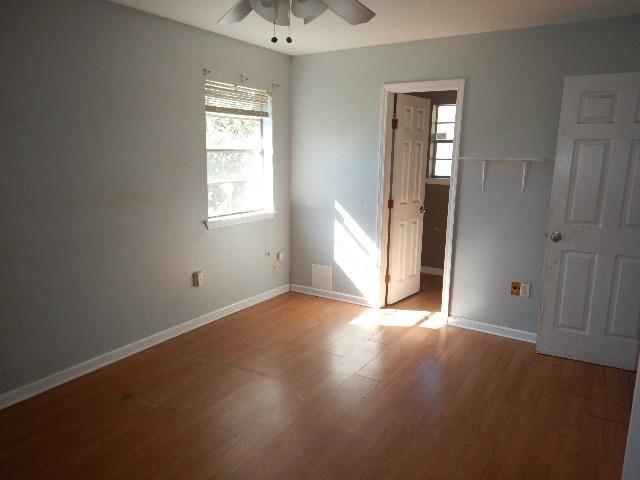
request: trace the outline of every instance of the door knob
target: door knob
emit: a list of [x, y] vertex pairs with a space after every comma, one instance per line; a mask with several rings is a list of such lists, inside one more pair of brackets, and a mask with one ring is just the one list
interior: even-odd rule
[[423, 214], [423, 212], [424, 214], [426, 210], [423, 204], [421, 207], [420, 205], [419, 213]]
[[551, 241], [555, 242], [559, 242], [562, 238], [561, 232], [555, 231], [551, 233], [550, 236]]

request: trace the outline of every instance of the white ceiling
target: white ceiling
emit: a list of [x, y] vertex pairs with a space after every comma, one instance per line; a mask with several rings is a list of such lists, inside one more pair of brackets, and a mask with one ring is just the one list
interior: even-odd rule
[[238, 0], [110, 0], [120, 4], [288, 54], [294, 55], [416, 40], [569, 22], [625, 15], [640, 14], [640, 0], [393, 0], [360, 0], [377, 14], [369, 23], [356, 26], [349, 25], [329, 10], [305, 27], [299, 19], [295, 18], [292, 27], [293, 44], [289, 45], [284, 42], [287, 32], [286, 27], [278, 27], [279, 42], [275, 46], [269, 41], [273, 33], [271, 24], [253, 12], [241, 22], [229, 25], [221, 25], [216, 22]]

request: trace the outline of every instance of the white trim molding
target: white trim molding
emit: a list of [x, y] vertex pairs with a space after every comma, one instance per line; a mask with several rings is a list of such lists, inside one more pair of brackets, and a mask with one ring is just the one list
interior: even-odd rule
[[454, 316], [448, 316], [448, 325], [489, 334], [527, 342], [535, 344], [537, 336], [536, 333], [485, 323]]
[[426, 182], [426, 184], [438, 185], [442, 185], [449, 186], [450, 184], [450, 178], [448, 177], [444, 178], [434, 177], [427, 177]]
[[208, 230], [233, 225], [248, 223], [258, 221], [271, 219], [275, 217], [276, 212], [271, 210], [266, 211], [262, 210], [260, 211], [250, 212], [239, 214], [209, 218], [207, 221], [203, 222]]
[[286, 284], [221, 308], [178, 325], [174, 326], [108, 352], [43, 378], [0, 395], [0, 410], [51, 389], [62, 384], [146, 349], [207, 324], [236, 312], [265, 301], [290, 291], [290, 285]]
[[306, 286], [295, 284], [291, 284], [291, 291], [339, 301], [375, 308], [379, 308], [379, 305], [374, 305], [364, 297], [353, 295], [332, 291], [324, 290]]
[[421, 269], [421, 273], [424, 274], [442, 276], [444, 275], [444, 270], [443, 268], [439, 268], [426, 266], [422, 266]]

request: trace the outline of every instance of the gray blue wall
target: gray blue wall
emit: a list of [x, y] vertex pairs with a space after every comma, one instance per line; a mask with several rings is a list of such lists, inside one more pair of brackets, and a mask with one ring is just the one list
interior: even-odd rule
[[[39, 1], [13, 0], [0, 3], [0, 221], [0, 394], [146, 336], [289, 282], [288, 260], [273, 274], [272, 259], [264, 256], [265, 247], [289, 253], [290, 57], [106, 2], [90, 0]], [[281, 84], [274, 92], [275, 204], [278, 214], [273, 220], [206, 231], [202, 224], [207, 212], [202, 66], [212, 69], [211, 78], [238, 83], [241, 73], [249, 78], [248, 86], [271, 89], [272, 81]], [[190, 284], [191, 271], [204, 270], [204, 287], [194, 289]]]
[[[377, 241], [376, 221], [378, 184], [380, 96], [383, 83], [466, 78], [460, 154], [470, 156], [554, 157], [563, 81], [565, 75], [640, 71], [640, 16], [617, 19], [447, 38], [294, 57], [293, 61], [292, 134], [292, 283], [311, 285], [311, 263], [333, 265], [333, 290], [361, 296], [357, 286], [334, 260], [333, 222], [336, 217], [334, 202], [338, 201], [372, 241]], [[520, 192], [520, 164], [490, 164], [485, 192], [480, 191], [480, 163], [462, 162], [458, 190], [451, 314], [474, 320], [535, 332], [537, 327], [547, 214], [553, 169], [553, 162], [532, 166], [525, 193]], [[508, 292], [511, 279], [531, 282], [532, 298], [511, 297]]]

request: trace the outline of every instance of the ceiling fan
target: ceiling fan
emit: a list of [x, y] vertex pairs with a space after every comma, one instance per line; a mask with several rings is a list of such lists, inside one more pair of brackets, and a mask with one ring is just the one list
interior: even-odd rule
[[[375, 13], [357, 0], [239, 0], [217, 23], [228, 24], [242, 21], [252, 10], [271, 23], [275, 25], [290, 26], [290, 13], [299, 18], [303, 19], [306, 25], [329, 9], [352, 25], [366, 23], [374, 17]], [[274, 32], [271, 42], [276, 43], [277, 39]], [[291, 37], [287, 37], [287, 42], [291, 43]]]

